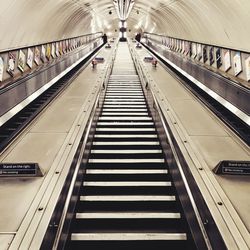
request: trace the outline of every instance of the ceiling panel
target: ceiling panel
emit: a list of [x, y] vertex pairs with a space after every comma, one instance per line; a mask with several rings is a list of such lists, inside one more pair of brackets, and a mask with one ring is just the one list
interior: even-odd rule
[[[128, 19], [128, 29], [132, 31], [127, 33], [133, 36], [138, 31], [147, 31], [200, 42], [216, 44], [227, 47], [250, 51], [250, 27], [249, 23], [250, 17], [250, 0], [140, 0], [136, 0], [133, 9]], [[114, 31], [118, 29], [118, 18], [112, 0], [11, 0], [13, 1], [0, 0], [1, 4], [0, 15], [0, 50], [46, 42], [89, 33], [100, 31], [115, 35]], [[108, 14], [111, 10], [112, 14]]]

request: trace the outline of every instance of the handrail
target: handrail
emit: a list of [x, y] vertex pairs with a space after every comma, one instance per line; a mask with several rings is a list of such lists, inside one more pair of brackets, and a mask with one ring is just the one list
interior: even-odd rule
[[[65, 202], [60, 220], [55, 238], [52, 249], [55, 250], [57, 249], [60, 242], [60, 238], [62, 233], [68, 210], [73, 192], [80, 168], [82, 165], [82, 160], [87, 143], [88, 138], [90, 133], [93, 121], [95, 116], [95, 112], [91, 112], [91, 114], [83, 141], [74, 172], [71, 181], [70, 185]], [[100, 87], [98, 95], [97, 94], [96, 99], [92, 109], [93, 110], [95, 111], [99, 106], [100, 96], [102, 92], [105, 87], [104, 85], [100, 86]], [[104, 84], [106, 78], [109, 78], [111, 71], [107, 70], [111, 67], [108, 67], [105, 73], [105, 77], [103, 84]], [[109, 66], [114, 63], [114, 58], [112, 54], [112, 57]], [[116, 52], [116, 48], [115, 51], [113, 52]]]
[[103, 82], [103, 90], [107, 84], [107, 83], [109, 79], [109, 77], [113, 69], [114, 62], [117, 50], [118, 43], [116, 41], [116, 45], [114, 46], [116, 46], [113, 52], [112, 51], [111, 61], [112, 62], [110, 62], [105, 74]]
[[130, 46], [132, 53], [132, 57], [136, 63], [135, 64], [138, 69], [138, 71], [139, 77], [141, 73], [141, 79], [144, 83], [146, 87], [146, 88], [151, 94], [153, 98], [154, 107], [155, 109], [158, 113], [160, 117], [165, 133], [167, 137], [168, 143], [170, 147], [176, 162], [178, 168], [181, 175], [182, 180], [186, 189], [188, 196], [197, 220], [201, 231], [205, 241], [207, 248], [207, 249], [212, 250], [212, 246], [209, 239], [201, 217], [197, 206], [194, 199], [191, 189], [189, 185], [183, 169], [181, 163], [170, 134], [167, 128], [166, 122], [164, 118], [164, 116], [153, 91], [150, 90], [150, 86], [149, 81], [144, 82], [147, 77], [145, 73], [142, 68], [140, 60], [138, 60], [137, 56], [134, 52], [132, 48]]

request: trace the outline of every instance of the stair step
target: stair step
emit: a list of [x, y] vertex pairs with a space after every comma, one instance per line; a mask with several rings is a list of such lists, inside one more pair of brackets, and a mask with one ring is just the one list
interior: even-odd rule
[[105, 96], [105, 99], [103, 100], [108, 101], [142, 101], [146, 100], [144, 98], [144, 96]]
[[147, 233], [73, 233], [71, 236], [71, 240], [76, 241], [138, 241], [145, 240], [156, 241], [177, 240], [187, 240], [187, 236], [186, 233], [153, 233], [149, 232]]
[[177, 219], [181, 218], [181, 214], [179, 213], [140, 213], [136, 212], [132, 213], [126, 212], [121, 213], [117, 212], [103, 213], [98, 212], [100, 213], [77, 213], [76, 215], [76, 219], [101, 219], [105, 218], [105, 219], [109, 218], [114, 219], [155, 219], [153, 218], [162, 219]]
[[156, 138], [158, 137], [157, 134], [95, 134], [94, 137], [97, 138]]
[[[146, 132], [151, 131], [155, 131], [155, 128], [117, 128], [114, 127], [110, 128], [96, 128], [96, 131], [100, 132], [98, 131], [100, 131], [104, 132], [102, 131], [112, 131], [112, 132], [116, 131], [120, 132], [118, 131], [126, 132], [133, 131], [133, 132], [137, 131], [135, 132], [139, 131], [143, 132], [148, 131]], [[98, 125], [100, 125], [99, 123]]]
[[111, 142], [107, 141], [101, 142], [103, 141], [95, 141], [94, 140], [93, 145], [103, 145], [101, 146], [110, 145], [160, 145], [159, 141], [117, 141], [113, 142], [113, 141]]
[[138, 87], [134, 85], [130, 86], [119, 86], [121, 87], [115, 86], [109, 86], [107, 87], [107, 91], [112, 92], [121, 92], [119, 91], [126, 92], [124, 91], [132, 92], [139, 91], [137, 92], [141, 91], [142, 93], [142, 87], [138, 85]]
[[130, 96], [132, 97], [128, 97], [122, 96], [124, 97], [105, 97], [104, 102], [105, 105], [107, 101], [108, 102], [138, 102], [136, 103], [142, 102], [144, 101], [144, 97], [143, 96], [141, 97], [136, 97]]
[[114, 116], [112, 117], [105, 116], [101, 116], [100, 115], [99, 120], [113, 120], [111, 121], [117, 120], [117, 121], [121, 120], [125, 121], [126, 120], [132, 121], [141, 120], [150, 120], [151, 122], [152, 118], [150, 117], [135, 117], [137, 116], [129, 117], [131, 116], [125, 117]]
[[123, 104], [115, 105], [111, 105], [105, 104], [104, 103], [103, 108], [145, 108], [148, 106], [144, 105], [121, 105]]
[[122, 92], [118, 93], [106, 93], [104, 98], [106, 99], [109, 98], [137, 98], [144, 99], [144, 95], [142, 91], [141, 91], [137, 93], [126, 93], [128, 92], [120, 93]]
[[87, 169], [86, 172], [88, 174], [167, 174], [168, 172], [168, 170], [166, 169], [152, 169], [154, 170], [146, 169]]
[[124, 104], [130, 104], [134, 105], [137, 104], [139, 105], [146, 104], [145, 101], [141, 101], [137, 100], [139, 101], [124, 100], [119, 101], [113, 100], [115, 101], [104, 101], [104, 105], [106, 105], [111, 104], [111, 105], [115, 104], [119, 105]]
[[113, 202], [107, 201], [86, 201], [84, 202], [78, 202], [77, 209], [78, 212], [82, 212], [86, 211], [91, 212], [97, 211], [95, 212], [102, 212], [106, 211], [108, 212], [112, 211], [123, 212], [136, 212], [134, 211], [143, 212], [175, 212], [179, 212], [179, 206], [180, 206], [179, 202], [175, 201], [150, 201], [152, 202], [144, 201], [137, 202], [135, 201], [111, 201]]
[[151, 149], [153, 150], [91, 150], [91, 153], [94, 154], [144, 154], [148, 153], [153, 154], [158, 154], [162, 153], [162, 150], [155, 150]]
[[137, 111], [141, 112], [145, 112], [148, 110], [146, 109], [131, 109], [133, 108], [127, 109], [121, 108], [111, 109], [105, 108], [104, 107], [103, 112], [115, 112], [113, 111], [117, 112], [121, 112], [128, 111], [139, 112]]
[[126, 112], [148, 112], [147, 106], [145, 105], [104, 105], [103, 108], [103, 112], [119, 112], [117, 111]]
[[138, 116], [146, 116], [149, 114], [146, 112], [119, 112], [121, 113], [115, 112], [102, 112], [102, 116], [113, 116], [111, 115], [118, 116], [116, 115], [121, 116], [129, 116], [133, 115]]
[[139, 89], [141, 90], [142, 88], [140, 84], [139, 83], [123, 84], [113, 83], [109, 83], [107, 86], [107, 88], [114, 88], [119, 90], [120, 89]]
[[158, 158], [154, 159], [128, 159], [124, 158], [126, 159], [89, 159], [89, 163], [163, 163], [166, 161], [163, 159], [156, 159]]
[[144, 163], [113, 163], [107, 162], [109, 163], [89, 163], [89, 169], [166, 169], [166, 163]]
[[171, 181], [170, 176], [171, 175], [165, 174], [128, 174], [122, 173], [124, 174], [101, 174], [103, 175], [97, 174], [89, 174], [85, 175], [85, 181]]
[[122, 181], [85, 181], [84, 183], [83, 181], [83, 186], [91, 186], [95, 187], [99, 186], [103, 187], [104, 186], [111, 187], [115, 186], [116, 187], [148, 187], [146, 186], [155, 187], [163, 187], [170, 186], [173, 184], [170, 182], [166, 182], [168, 181], [163, 182], [159, 181], [147, 181], [149, 182], [141, 181], [130, 181], [126, 182]]
[[134, 121], [130, 122], [122, 122], [114, 121], [110, 121], [108, 122], [99, 122], [98, 121], [97, 126], [106, 126], [104, 125], [113, 126], [129, 126], [127, 125], [132, 126], [153, 126], [153, 122], [138, 122]]
[[107, 88], [106, 95], [109, 94], [113, 93], [124, 94], [130, 93], [131, 94], [138, 94], [136, 93], [141, 94], [143, 94], [143, 91], [140, 89], [135, 89], [137, 90], [133, 89], [133, 90], [130, 88], [126, 89], [122, 88], [117, 90], [111, 88]]
[[[88, 195], [118, 195], [122, 196], [127, 195], [153, 195], [176, 195], [175, 190], [171, 183], [166, 181], [169, 185], [161, 186], [132, 186], [88, 186], [82, 185], [81, 191], [81, 195], [83, 196]], [[100, 180], [96, 180], [97, 183]], [[125, 183], [124, 179], [122, 182], [124, 182]]]
[[92, 195], [88, 196], [80, 196], [80, 201], [134, 201], [138, 202], [143, 201], [176, 201], [176, 197], [173, 195], [174, 196], [164, 195], [156, 195], [152, 196], [148, 195], [139, 195], [141, 196], [133, 195], [110, 195], [112, 196], [106, 195]]

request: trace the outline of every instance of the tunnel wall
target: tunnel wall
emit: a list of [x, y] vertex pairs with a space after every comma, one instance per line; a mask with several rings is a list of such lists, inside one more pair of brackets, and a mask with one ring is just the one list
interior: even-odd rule
[[192, 41], [184, 40], [171, 37], [148, 33], [144, 33], [144, 38], [149, 41], [160, 49], [165, 50], [169, 50], [183, 58], [191, 61], [196, 64], [206, 68], [225, 77], [234, 81], [239, 84], [248, 88], [250, 88], [250, 53], [242, 51], [233, 50], [229, 48], [216, 46], [213, 44], [205, 44], [199, 43]]
[[96, 33], [92, 34], [88, 34], [83, 36], [62, 40], [52, 41], [50, 43], [42, 44], [36, 44], [35, 46], [21, 47], [15, 49], [15, 50], [0, 52], [0, 89], [1, 89], [15, 82], [19, 79], [24, 77], [28, 74], [38, 71], [60, 60], [66, 56], [70, 53], [86, 46], [91, 43], [96, 39], [101, 37], [103, 33]]
[[250, 108], [249, 104], [250, 96], [250, 90], [247, 88], [242, 86], [237, 83], [232, 81], [217, 73], [210, 70], [202, 65], [196, 63], [187, 56], [180, 53], [176, 53], [174, 50], [162, 45], [161, 43], [158, 43], [154, 40], [147, 38], [146, 43], [149, 47], [163, 56], [169, 60], [199, 81], [229, 102], [250, 116]]
[[128, 27], [133, 27], [133, 23], [136, 22], [136, 31], [141, 29], [145, 32], [154, 33], [186, 40], [194, 41], [198, 43], [211, 44], [221, 47], [250, 52], [250, 27], [249, 23], [250, 17], [250, 0], [244, 0], [237, 1], [233, 0], [216, 0], [211, 1], [203, 0], [167, 0], [137, 0], [135, 3], [134, 8], [130, 16], [131, 23], [128, 24]]
[[80, 46], [77, 50], [73, 51], [65, 56], [65, 57], [46, 65], [41, 69], [32, 73], [32, 74], [25, 77], [19, 80], [0, 90], [0, 116], [1, 116], [14, 107], [43, 86], [49, 82], [54, 78], [80, 59], [84, 57], [90, 52], [102, 44], [102, 39], [98, 38], [92, 41], [88, 45]]
[[[118, 19], [112, 1], [108, 0], [97, 1], [89, 0], [20, 0], [12, 1], [0, 0], [0, 51], [13, 50], [20, 47], [34, 46], [34, 45], [43, 43], [45, 44], [57, 40], [67, 39], [93, 33], [107, 31], [113, 27], [112, 22], [118, 27]], [[111, 9], [112, 15], [108, 14]]]

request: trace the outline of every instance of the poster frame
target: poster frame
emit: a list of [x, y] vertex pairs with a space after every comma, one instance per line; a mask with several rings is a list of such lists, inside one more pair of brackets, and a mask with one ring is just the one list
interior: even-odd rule
[[19, 50], [19, 51], [18, 61], [17, 68], [23, 73], [25, 69], [26, 60], [26, 56], [24, 52], [22, 51], [24, 50]]

